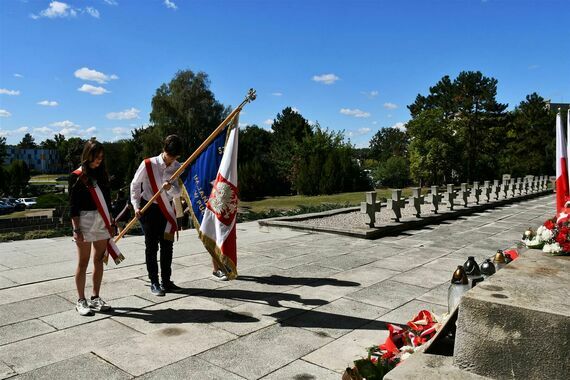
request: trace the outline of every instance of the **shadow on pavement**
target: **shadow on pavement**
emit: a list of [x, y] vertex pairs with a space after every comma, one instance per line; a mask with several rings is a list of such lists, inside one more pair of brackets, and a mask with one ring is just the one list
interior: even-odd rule
[[320, 286], [329, 285], [343, 287], [355, 287], [361, 285], [360, 283], [349, 281], [340, 280], [328, 278], [300, 277], [287, 277], [278, 275], [264, 276], [244, 276], [240, 275], [236, 280], [243, 281], [249, 281], [262, 284], [275, 285], [297, 285]]

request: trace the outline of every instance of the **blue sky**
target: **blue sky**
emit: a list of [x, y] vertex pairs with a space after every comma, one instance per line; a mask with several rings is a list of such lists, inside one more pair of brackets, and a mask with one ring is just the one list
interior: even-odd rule
[[370, 139], [380, 128], [403, 125], [410, 117], [406, 106], [445, 75], [456, 77], [461, 70], [478, 70], [498, 80], [498, 100], [512, 108], [533, 91], [554, 102], [570, 102], [570, 0], [366, 1], [358, 0], [67, 0], [0, 0], [0, 136], [6, 136], [8, 143], [16, 144], [27, 131], [39, 142], [60, 132], [68, 136], [97, 137], [105, 142], [130, 136], [130, 129], [148, 124], [152, 96], [161, 84], [170, 81], [177, 71], [183, 69], [206, 72], [210, 76], [212, 90], [219, 102], [236, 107], [251, 86], [258, 91], [258, 99], [246, 107], [239, 122], [268, 128], [273, 118], [286, 106], [294, 107], [307, 119], [334, 130], [344, 130], [346, 137], [359, 147], [367, 146]]

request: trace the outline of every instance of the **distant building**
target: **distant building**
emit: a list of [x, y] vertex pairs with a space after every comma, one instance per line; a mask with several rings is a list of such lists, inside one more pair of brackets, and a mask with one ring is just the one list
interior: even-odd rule
[[15, 146], [6, 146], [7, 154], [3, 164], [9, 165], [15, 160], [21, 160], [25, 162], [31, 170], [34, 170], [41, 173], [61, 173], [62, 169], [57, 150], [36, 148], [28, 149], [21, 149]]
[[562, 114], [563, 114], [567, 112], [570, 107], [570, 103], [551, 103], [550, 100], [546, 100], [546, 105], [547, 109], [557, 112], [558, 112], [559, 108]]

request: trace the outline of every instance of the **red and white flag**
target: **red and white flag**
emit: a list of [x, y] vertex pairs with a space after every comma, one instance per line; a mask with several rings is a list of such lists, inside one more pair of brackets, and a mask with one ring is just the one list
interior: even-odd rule
[[215, 243], [215, 253], [228, 271], [228, 278], [233, 280], [237, 275], [236, 217], [238, 206], [238, 174], [237, 169], [238, 137], [237, 118], [236, 116], [234, 127], [231, 131], [228, 138], [214, 184], [208, 200], [200, 228], [201, 236], [203, 240], [210, 240]]
[[567, 150], [566, 139], [564, 135], [564, 131], [562, 125], [561, 115], [558, 111], [556, 118], [556, 211], [558, 215], [564, 206], [568, 196], [569, 186], [569, 182], [567, 160]]

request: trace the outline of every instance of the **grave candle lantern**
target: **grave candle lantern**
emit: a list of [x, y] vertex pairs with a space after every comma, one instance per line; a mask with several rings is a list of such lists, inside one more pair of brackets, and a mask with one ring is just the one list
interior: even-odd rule
[[496, 272], [495, 266], [491, 261], [490, 259], [486, 259], [481, 265], [480, 269], [484, 279], [485, 279], [492, 275]]
[[497, 271], [503, 268], [506, 264], [505, 258], [502, 250], [498, 249], [494, 257], [493, 262]]
[[470, 289], [469, 282], [463, 266], [458, 266], [454, 272], [451, 281], [451, 283], [448, 289], [448, 310], [450, 314], [459, 303], [462, 295]]
[[470, 281], [471, 285], [471, 287], [473, 287], [479, 282], [483, 281], [483, 276], [482, 278], [479, 266], [475, 260], [474, 256], [469, 256], [467, 260], [464, 264], [463, 266], [469, 281]]

